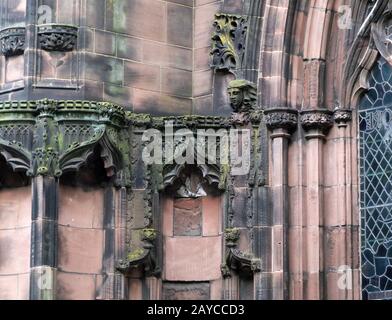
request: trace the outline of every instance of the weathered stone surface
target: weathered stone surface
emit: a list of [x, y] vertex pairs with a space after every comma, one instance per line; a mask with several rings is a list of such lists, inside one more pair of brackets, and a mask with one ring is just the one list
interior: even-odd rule
[[101, 189], [91, 190], [87, 191], [80, 188], [61, 186], [60, 190], [59, 219], [58, 221], [60, 225], [72, 227], [96, 229], [102, 228], [103, 224], [103, 207], [104, 203], [103, 196], [103, 190]]
[[202, 199], [203, 223], [203, 236], [216, 236], [222, 234], [222, 201], [221, 197], [214, 197], [210, 196]]
[[222, 239], [219, 235], [218, 237], [210, 237], [198, 238], [188, 237], [166, 238], [164, 246], [165, 250], [164, 273], [164, 279], [170, 281], [204, 281], [217, 279], [221, 277], [220, 267], [221, 261], [221, 243]]
[[114, 56], [116, 53], [116, 34], [103, 31], [99, 30], [95, 30], [95, 52], [101, 54]]
[[133, 37], [129, 37], [124, 35], [118, 35], [117, 33], [117, 39], [116, 43], [117, 49], [117, 55], [118, 57], [135, 61], [141, 61], [142, 59], [142, 55], [144, 54], [142, 51], [142, 41], [139, 39]]
[[87, 275], [77, 274], [62, 272], [57, 272], [57, 294], [56, 298], [59, 300], [95, 300], [95, 275]]
[[163, 282], [163, 299], [166, 300], [210, 300], [210, 283], [177, 283]]
[[86, 78], [92, 80], [98, 81], [102, 81], [119, 85], [123, 83], [124, 73], [123, 64], [121, 60], [109, 57], [97, 55], [86, 54], [85, 60], [86, 66], [85, 65]]
[[162, 87], [162, 91], [168, 94], [183, 97], [188, 97], [192, 96], [192, 73], [188, 71], [181, 70], [168, 68], [169, 69], [162, 69], [162, 78], [161, 83]]
[[[200, 200], [190, 200], [180, 201], [181, 203], [177, 206], [177, 200], [174, 201], [174, 211], [173, 224], [174, 236], [202, 236], [202, 209]], [[185, 204], [186, 201], [191, 202], [190, 204]]]
[[4, 190], [4, 189], [0, 191], [0, 230], [5, 229], [13, 229], [30, 226], [31, 220], [31, 187], [25, 187], [9, 190]]
[[192, 47], [193, 43], [193, 12], [192, 8], [187, 7], [174, 4], [167, 4], [167, 35], [168, 43], [180, 46], [187, 47]]
[[30, 241], [31, 229], [29, 226], [23, 228], [4, 230], [0, 230], [0, 275], [12, 275], [24, 273], [28, 272], [30, 267]]
[[137, 88], [142, 89], [150, 90], [159, 91], [160, 87], [160, 70], [158, 67], [142, 64], [131, 62], [126, 62], [125, 65], [124, 81], [126, 85]]
[[58, 266], [60, 270], [73, 273], [100, 274], [102, 268], [103, 246], [103, 230], [83, 229], [59, 226], [59, 231]]

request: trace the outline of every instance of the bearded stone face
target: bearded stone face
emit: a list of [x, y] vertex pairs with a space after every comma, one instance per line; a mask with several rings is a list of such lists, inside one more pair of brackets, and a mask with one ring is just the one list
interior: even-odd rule
[[230, 100], [231, 105], [234, 111], [239, 111], [241, 107], [243, 104], [244, 97], [243, 92], [241, 89], [237, 88], [229, 88], [228, 91], [228, 93]]

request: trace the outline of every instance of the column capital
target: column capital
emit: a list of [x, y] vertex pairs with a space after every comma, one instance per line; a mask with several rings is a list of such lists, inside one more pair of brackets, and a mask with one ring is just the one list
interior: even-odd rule
[[333, 125], [333, 114], [330, 110], [324, 109], [317, 109], [315, 110], [308, 110], [300, 112], [300, 119], [302, 127], [306, 132], [317, 130], [323, 133], [327, 133]]
[[298, 111], [293, 109], [285, 108], [276, 108], [270, 109], [265, 111], [265, 122], [268, 129], [273, 132], [277, 130], [284, 130], [291, 133], [297, 129], [298, 123]]
[[347, 109], [343, 109], [337, 108], [334, 112], [334, 120], [338, 127], [345, 127], [349, 124], [348, 123], [352, 121], [352, 110]]

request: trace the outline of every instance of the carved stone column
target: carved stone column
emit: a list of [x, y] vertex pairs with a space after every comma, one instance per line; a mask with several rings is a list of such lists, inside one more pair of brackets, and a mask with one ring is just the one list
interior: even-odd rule
[[[334, 154], [330, 155], [336, 164], [336, 172], [334, 173], [336, 178], [336, 194], [336, 200], [337, 204], [334, 207], [337, 212], [326, 212], [325, 224], [326, 238], [331, 245], [325, 245], [325, 287], [326, 299], [352, 300], [353, 296], [352, 286], [339, 287], [337, 281], [344, 276], [350, 277], [353, 273], [354, 268], [350, 248], [354, 248], [353, 241], [353, 237], [357, 236], [353, 227], [352, 211], [351, 190], [350, 180], [352, 163], [351, 154], [350, 123], [352, 120], [352, 114], [351, 110], [337, 109], [334, 113], [334, 118], [336, 129], [335, 139], [328, 142], [333, 145]], [[352, 279], [347, 279], [348, 282], [354, 283]]]
[[36, 106], [39, 113], [34, 130], [34, 136], [32, 158], [32, 165], [28, 173], [33, 176], [32, 183], [32, 218], [31, 237], [30, 292], [30, 299], [35, 300], [55, 300], [56, 286], [57, 254], [58, 212], [58, 198], [59, 182], [58, 178], [60, 174], [58, 167], [58, 128], [55, 122], [54, 117], [57, 107], [56, 103], [49, 101], [43, 101]]
[[288, 224], [289, 206], [288, 183], [288, 149], [291, 133], [297, 129], [298, 121], [298, 113], [296, 110], [284, 109], [270, 109], [265, 112], [265, 118], [267, 126], [271, 133], [271, 169], [272, 209], [272, 281], [273, 285], [272, 292], [272, 300], [279, 300], [288, 299], [288, 279], [289, 275], [288, 258]]
[[332, 112], [324, 109], [304, 111], [302, 112], [300, 118], [302, 126], [306, 133], [305, 138], [307, 139], [306, 152], [306, 184], [307, 188], [306, 201], [306, 211], [304, 214], [304, 242], [305, 254], [303, 271], [304, 273], [304, 294], [303, 298], [307, 300], [318, 300], [323, 298], [322, 285], [320, 281], [323, 270], [323, 227], [324, 223], [323, 204], [323, 147], [325, 136], [328, 131], [333, 125], [333, 119]]

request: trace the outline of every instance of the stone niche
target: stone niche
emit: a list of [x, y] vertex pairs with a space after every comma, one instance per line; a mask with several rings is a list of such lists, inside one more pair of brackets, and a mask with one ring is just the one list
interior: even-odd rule
[[222, 210], [221, 205], [222, 197], [215, 194], [213, 189], [208, 186], [196, 176], [192, 174], [187, 178], [183, 179], [183, 184], [178, 183], [175, 190], [165, 193], [163, 200], [163, 241], [164, 245], [163, 252], [163, 281], [167, 281], [163, 287], [163, 299], [195, 299], [199, 297], [203, 299], [209, 299], [209, 289], [210, 283], [221, 278], [220, 266], [222, 259]]
[[88, 162], [79, 172], [64, 175], [60, 181], [60, 199], [59, 203], [58, 252], [57, 299], [73, 299], [94, 300], [102, 284], [102, 270], [104, 251], [104, 196], [105, 190], [102, 186], [105, 182], [103, 168], [99, 158], [94, 154]]

